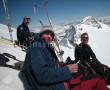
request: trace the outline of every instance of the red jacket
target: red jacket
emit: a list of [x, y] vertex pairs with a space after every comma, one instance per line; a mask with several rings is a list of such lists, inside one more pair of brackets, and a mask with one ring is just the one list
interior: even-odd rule
[[69, 81], [64, 83], [65, 87], [66, 90], [110, 90], [110, 89], [108, 89], [106, 84], [104, 80], [102, 78], [95, 76], [97, 77], [85, 77], [83, 74], [75, 78], [73, 77], [74, 78]]

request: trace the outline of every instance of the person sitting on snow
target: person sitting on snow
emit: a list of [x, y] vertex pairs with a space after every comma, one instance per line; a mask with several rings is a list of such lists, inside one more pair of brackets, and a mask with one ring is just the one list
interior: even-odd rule
[[24, 84], [25, 90], [65, 90], [64, 83], [66, 81], [71, 79], [72, 77], [72, 73], [74, 73], [78, 71], [78, 67], [77, 64], [73, 64], [67, 65], [63, 67], [60, 67], [60, 64], [56, 55], [52, 46], [50, 45], [51, 43], [54, 39], [55, 35], [53, 31], [51, 30], [45, 29], [47, 30], [43, 30], [40, 34], [35, 35], [34, 41], [33, 44], [28, 47], [24, 64], [23, 68], [20, 74], [21, 80], [22, 80]]
[[87, 33], [83, 33], [81, 36], [81, 43], [80, 44], [76, 46], [75, 51], [75, 60], [76, 62], [80, 61], [82, 64], [86, 66], [85, 63], [87, 64], [87, 63], [91, 65], [87, 67], [89, 68], [90, 70], [90, 66], [92, 68], [92, 72], [100, 75], [106, 80], [107, 84], [110, 84], [110, 68], [107, 66], [103, 64], [97, 59], [95, 54], [91, 48], [88, 44], [89, 36]]

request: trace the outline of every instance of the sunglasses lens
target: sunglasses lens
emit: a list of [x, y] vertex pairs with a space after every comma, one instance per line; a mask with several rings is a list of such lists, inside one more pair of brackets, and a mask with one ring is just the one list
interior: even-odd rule
[[88, 37], [82, 37], [82, 39], [88, 39]]

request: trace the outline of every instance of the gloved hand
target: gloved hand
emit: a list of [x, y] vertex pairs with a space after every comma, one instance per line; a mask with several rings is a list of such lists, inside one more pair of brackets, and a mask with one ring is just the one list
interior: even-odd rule
[[72, 59], [68, 56], [65, 63], [66, 65], [71, 64], [75, 64], [76, 63], [75, 60], [70, 60]]

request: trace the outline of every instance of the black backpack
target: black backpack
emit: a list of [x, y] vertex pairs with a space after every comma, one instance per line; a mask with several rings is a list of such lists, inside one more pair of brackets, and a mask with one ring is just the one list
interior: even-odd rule
[[5, 66], [6, 64], [9, 60], [9, 59], [2, 54], [0, 54], [0, 66]]

